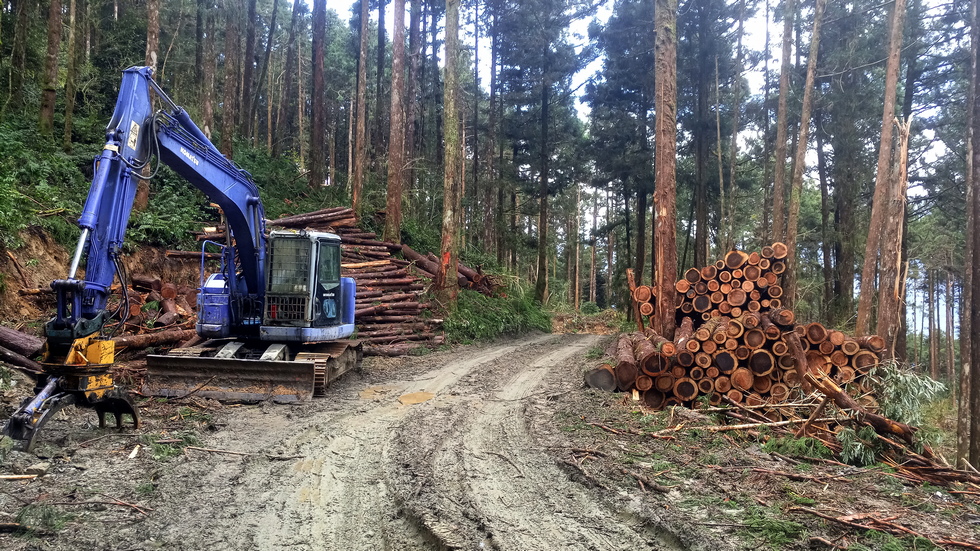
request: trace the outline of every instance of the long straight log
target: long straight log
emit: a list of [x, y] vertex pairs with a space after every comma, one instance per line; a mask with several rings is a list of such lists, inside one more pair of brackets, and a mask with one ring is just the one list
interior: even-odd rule
[[384, 266], [391, 265], [391, 260], [378, 260], [376, 261], [353, 263], [342, 263], [341, 266], [342, 270], [379, 267]]
[[268, 221], [268, 225], [279, 226], [293, 226], [311, 223], [321, 223], [339, 219], [352, 218], [354, 214], [353, 210], [345, 207], [333, 207], [331, 208], [313, 212], [285, 217], [270, 221]]
[[372, 343], [389, 344], [402, 341], [414, 341], [429, 340], [437, 336], [433, 333], [414, 333], [415, 334], [381, 336], [375, 337], [360, 338], [358, 339], [365, 343]]
[[385, 248], [389, 250], [396, 251], [401, 250], [402, 245], [384, 241], [370, 239], [366, 239], [350, 237], [345, 235], [341, 237], [341, 241], [342, 245], [372, 246], [376, 247]]
[[[411, 329], [394, 328], [386, 330], [364, 331], [358, 330], [357, 334], [357, 338], [361, 338], [376, 337], [397, 335], [412, 334], [418, 331], [415, 329]], [[425, 329], [421, 324], [413, 324], [415, 325], [419, 325], [418, 330]]]
[[380, 304], [366, 308], [359, 309], [354, 312], [355, 317], [365, 316], [384, 311], [397, 310], [420, 310], [423, 304], [418, 302], [399, 302], [397, 303], [386, 303]]
[[40, 338], [8, 327], [0, 326], [0, 345], [1, 345], [19, 354], [28, 357], [33, 356], [40, 352], [44, 345], [44, 341]]
[[365, 322], [397, 323], [406, 322], [416, 322], [420, 320], [417, 316], [407, 315], [396, 316], [374, 315], [363, 316], [362, 320], [357, 320], [358, 323]]
[[344, 274], [345, 276], [353, 279], [357, 282], [382, 279], [396, 279], [410, 277], [407, 268], [398, 267], [391, 270], [380, 272], [369, 272]]
[[1, 346], [0, 347], [0, 360], [8, 364], [29, 375], [37, 375], [43, 371], [42, 365], [18, 353]]
[[195, 330], [191, 329], [187, 330], [175, 329], [152, 333], [148, 333], [136, 335], [128, 335], [111, 338], [114, 343], [117, 350], [121, 348], [142, 349], [152, 346], [156, 346], [172, 344], [189, 339], [196, 335]]
[[382, 291], [378, 290], [379, 291], [369, 291], [372, 293], [377, 293], [372, 296], [362, 300], [361, 297], [364, 295], [358, 290], [358, 298], [354, 303], [358, 305], [364, 303], [368, 304], [389, 303], [404, 301], [413, 301], [418, 299], [419, 295], [416, 293], [406, 293], [386, 294]]

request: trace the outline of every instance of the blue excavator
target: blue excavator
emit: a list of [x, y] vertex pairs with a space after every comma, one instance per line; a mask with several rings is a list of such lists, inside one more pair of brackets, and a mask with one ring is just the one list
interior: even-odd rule
[[[355, 285], [353, 279], [341, 277], [340, 237], [328, 232], [279, 230], [266, 233], [263, 205], [251, 175], [222, 155], [182, 108], [174, 103], [153, 79], [151, 67], [134, 67], [124, 71], [120, 91], [84, 208], [77, 222], [82, 231], [66, 278], [50, 283], [57, 298], [55, 315], [45, 326], [44, 372], [38, 378], [34, 396], [25, 400], [3, 430], [29, 451], [43, 425], [58, 411], [70, 405], [95, 409], [102, 428], [107, 414], [113, 414], [119, 429], [128, 415], [136, 428], [140, 418], [134, 402], [112, 377], [115, 349], [111, 336], [112, 320], [129, 314], [127, 284], [120, 256], [138, 180], [152, 178], [163, 163], [196, 187], [221, 209], [228, 229], [226, 243], [206, 242], [202, 249], [216, 251], [221, 264], [217, 271], [208, 274], [205, 253], [202, 257], [196, 331], [205, 340], [196, 346], [174, 349], [167, 355], [148, 355], [144, 394], [175, 397], [193, 394], [217, 399], [295, 401], [323, 393], [329, 382], [359, 365], [362, 355], [360, 343], [346, 338], [354, 332]], [[123, 307], [112, 313], [108, 307], [112, 284], [118, 276], [121, 284]], [[162, 108], [154, 112], [154, 95]], [[84, 258], [84, 275], [78, 274]]]

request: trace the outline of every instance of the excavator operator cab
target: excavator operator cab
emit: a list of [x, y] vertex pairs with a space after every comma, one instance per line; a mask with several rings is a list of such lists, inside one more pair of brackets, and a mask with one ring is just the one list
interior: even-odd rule
[[272, 232], [268, 244], [268, 263], [264, 313], [260, 334], [261, 340], [314, 342], [348, 337], [353, 331], [354, 294], [355, 288], [352, 278], [342, 278], [340, 272], [340, 238], [334, 234], [322, 232], [281, 230]]

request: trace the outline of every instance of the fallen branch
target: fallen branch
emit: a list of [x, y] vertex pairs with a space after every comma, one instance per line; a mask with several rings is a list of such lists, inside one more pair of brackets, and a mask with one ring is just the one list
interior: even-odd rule
[[654, 490], [661, 493], [666, 493], [670, 491], [672, 487], [667, 487], [659, 484], [640, 474], [621, 467], [621, 472], [634, 478], [643, 486], [649, 487]]
[[139, 507], [128, 503], [117, 500], [113, 501], [97, 501], [87, 500], [89, 501], [73, 502], [46, 502], [47, 505], [63, 505], [68, 506], [91, 505], [112, 505], [131, 508], [144, 515], [148, 515], [148, 513]]
[[[825, 375], [821, 373], [819, 377], [808, 371], [804, 379], [813, 385], [824, 394], [830, 397], [838, 407], [844, 410], [850, 410], [854, 412], [855, 419], [859, 422], [873, 427], [879, 434], [886, 433], [898, 436], [910, 446], [915, 445], [913, 436], [916, 429], [904, 423], [897, 422], [881, 415], [867, 411], [851, 397]], [[923, 452], [923, 456], [931, 458], [932, 454], [927, 446]]]
[[512, 460], [508, 457], [498, 452], [491, 451], [487, 453], [498, 456], [503, 459], [512, 465], [517, 471], [521, 477], [525, 477], [525, 475], [521, 468]]

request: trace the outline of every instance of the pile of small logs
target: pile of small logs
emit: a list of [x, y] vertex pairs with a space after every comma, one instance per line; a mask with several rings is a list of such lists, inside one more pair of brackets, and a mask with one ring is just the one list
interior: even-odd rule
[[395, 356], [407, 354], [418, 348], [437, 346], [443, 343], [442, 319], [431, 316], [432, 304], [423, 300], [427, 281], [412, 270], [410, 262], [392, 256], [391, 251], [399, 250], [399, 246], [378, 241], [373, 233], [357, 231], [356, 237], [351, 237], [352, 232], [341, 230], [342, 250], [342, 276], [354, 278], [357, 287], [355, 313], [358, 339], [364, 341], [366, 354]]
[[[172, 345], [195, 337], [194, 325], [196, 321], [196, 289], [164, 282], [154, 276], [139, 274], [132, 277], [125, 291], [118, 284], [112, 287], [106, 310], [111, 314], [105, 330], [116, 344], [117, 352], [125, 349], [142, 350], [152, 346]], [[44, 342], [41, 338], [9, 328], [0, 327], [0, 360], [30, 374], [42, 371], [41, 365], [32, 359], [41, 352]], [[52, 289], [25, 289], [18, 290], [21, 296], [53, 296]]]
[[[826, 329], [821, 323], [798, 324], [792, 311], [781, 307], [782, 292], [778, 275], [785, 270], [786, 247], [778, 242], [756, 254], [733, 250], [715, 264], [699, 269], [690, 268], [676, 285], [680, 300], [676, 311], [679, 324], [672, 342], [650, 329], [622, 335], [615, 346], [615, 364], [604, 364], [586, 374], [587, 385], [608, 390], [637, 391], [648, 406], [659, 409], [668, 405], [690, 404], [700, 396], [706, 396], [713, 405], [727, 401], [752, 406], [790, 401], [799, 397], [807, 373], [826, 375], [837, 384], [849, 384], [864, 392], [863, 378], [878, 362], [885, 343], [879, 336], [852, 338], [839, 331]], [[650, 287], [635, 287], [633, 294], [642, 314], [652, 313], [653, 298]]]

